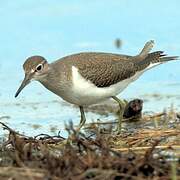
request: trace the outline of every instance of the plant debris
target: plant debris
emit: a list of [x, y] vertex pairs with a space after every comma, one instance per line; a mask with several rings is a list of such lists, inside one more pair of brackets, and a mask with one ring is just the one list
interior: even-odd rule
[[[60, 132], [55, 136], [50, 136], [46, 134], [40, 134], [34, 137], [28, 137], [13, 130], [5, 124], [1, 122], [2, 127], [10, 132], [9, 133], [8, 139], [3, 143], [0, 149], [0, 179], [4, 180], [11, 179], [20, 180], [28, 179], [33, 180], [35, 179], [40, 180], [49, 179], [53, 180], [60, 179], [75, 179], [79, 180], [90, 179], [94, 180], [107, 179], [131, 179], [171, 179], [171, 177], [180, 177], [180, 170], [179, 166], [180, 160], [178, 156], [174, 159], [169, 160], [158, 150], [163, 149], [175, 150], [180, 149], [179, 142], [173, 143], [166, 142], [166, 138], [169, 137], [179, 136], [180, 133], [178, 129], [153, 129], [155, 130], [141, 129], [134, 133], [124, 133], [119, 135], [115, 135], [112, 128], [110, 133], [104, 133], [98, 124], [94, 125], [94, 128], [86, 128], [85, 132], [76, 131], [72, 123], [70, 123], [66, 129], [69, 134], [68, 138], [61, 137]], [[167, 145], [162, 145], [164, 141]], [[138, 153], [142, 151], [145, 153]]]

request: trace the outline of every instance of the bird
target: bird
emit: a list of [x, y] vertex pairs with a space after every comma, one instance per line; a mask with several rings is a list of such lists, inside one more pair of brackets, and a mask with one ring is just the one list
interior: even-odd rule
[[172, 60], [176, 60], [180, 57], [176, 56], [168, 56], [161, 51], [150, 52], [154, 45], [154, 40], [149, 40], [151, 41], [146, 42], [143, 48], [140, 53], [134, 56], [119, 54], [100, 52], [83, 52], [66, 56], [59, 59], [51, 63], [50, 63], [42, 56], [37, 55], [29, 57], [25, 61], [23, 65], [25, 76], [20, 86], [15, 94], [16, 98], [25, 86], [26, 86], [33, 80], [39, 81], [43, 86], [60, 97], [66, 101], [79, 107], [81, 116], [79, 126], [79, 130], [85, 123], [86, 119], [85, 115], [84, 108], [111, 98], [115, 100], [118, 103], [120, 111], [119, 112], [119, 121], [117, 131], [120, 132], [121, 130], [121, 122], [123, 117], [124, 101], [116, 96], [120, 93], [131, 83], [137, 79], [146, 71], [156, 66], [167, 62]]

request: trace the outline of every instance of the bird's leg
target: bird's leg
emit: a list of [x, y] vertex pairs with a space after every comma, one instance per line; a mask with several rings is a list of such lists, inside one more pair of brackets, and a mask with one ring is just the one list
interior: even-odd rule
[[[80, 131], [80, 130], [85, 123], [86, 120], [84, 110], [82, 106], [79, 106], [81, 115], [81, 117], [79, 125], [77, 128], [76, 130], [75, 128], [75, 132], [77, 135]], [[70, 135], [68, 139], [67, 138], [67, 143], [72, 143], [73, 135], [74, 134]]]
[[112, 96], [112, 97], [119, 105], [119, 109], [120, 107], [119, 112], [119, 117], [118, 122], [119, 120], [118, 125], [117, 132], [120, 133], [121, 133], [121, 129], [123, 116], [124, 109], [125, 105], [124, 102], [115, 96]]
[[86, 119], [83, 107], [81, 106], [79, 106], [81, 115], [81, 121], [80, 119], [79, 130], [85, 123]]

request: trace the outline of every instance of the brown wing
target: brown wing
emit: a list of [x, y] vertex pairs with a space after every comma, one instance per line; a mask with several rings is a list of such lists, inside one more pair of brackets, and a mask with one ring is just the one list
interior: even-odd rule
[[108, 87], [118, 82], [130, 77], [134, 75], [136, 71], [134, 67], [134, 63], [131, 60], [131, 56], [119, 55], [112, 54], [106, 53], [83, 53], [85, 54], [80, 54], [78, 58], [77, 56], [73, 62], [73, 63], [77, 68], [78, 66], [79, 73], [86, 79], [90, 81], [94, 84], [99, 87]]

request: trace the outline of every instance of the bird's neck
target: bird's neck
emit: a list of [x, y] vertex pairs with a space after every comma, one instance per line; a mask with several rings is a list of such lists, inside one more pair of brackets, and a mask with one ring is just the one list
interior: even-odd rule
[[[63, 94], [64, 88], [62, 87], [64, 87], [61, 82], [61, 78], [59, 74], [57, 75], [54, 74], [54, 71], [49, 71], [43, 78], [39, 79], [39, 82], [46, 88], [52, 92], [59, 96], [61, 96], [62, 92]], [[56, 77], [58, 76], [59, 78]]]

